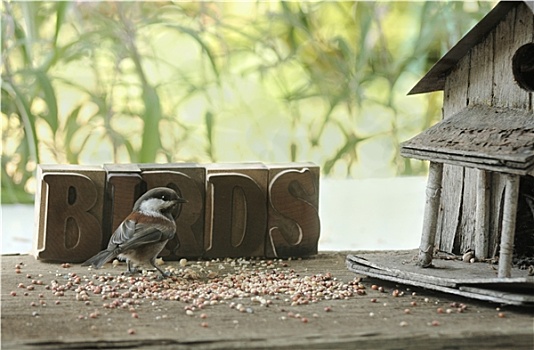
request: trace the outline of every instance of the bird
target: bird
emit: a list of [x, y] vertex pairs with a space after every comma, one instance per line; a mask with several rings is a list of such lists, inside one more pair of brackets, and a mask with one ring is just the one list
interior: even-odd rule
[[132, 213], [127, 216], [112, 235], [106, 249], [98, 253], [83, 263], [82, 266], [92, 266], [99, 269], [107, 262], [116, 257], [127, 260], [127, 274], [134, 274], [137, 270], [137, 265], [148, 263], [160, 272], [163, 279], [167, 277], [164, 271], [155, 264], [157, 255], [161, 252], [168, 241], [174, 238], [176, 231], [175, 220], [179, 212], [180, 206], [188, 201], [179, 196], [174, 190], [166, 187], [157, 187], [146, 192], [134, 204]]

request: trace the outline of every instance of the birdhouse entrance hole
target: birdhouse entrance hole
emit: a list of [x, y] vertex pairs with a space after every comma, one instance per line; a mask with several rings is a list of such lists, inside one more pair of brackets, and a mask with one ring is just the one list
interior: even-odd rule
[[512, 59], [512, 69], [514, 77], [517, 83], [521, 88], [531, 92], [534, 91], [534, 43], [530, 43], [520, 47], [515, 53]]

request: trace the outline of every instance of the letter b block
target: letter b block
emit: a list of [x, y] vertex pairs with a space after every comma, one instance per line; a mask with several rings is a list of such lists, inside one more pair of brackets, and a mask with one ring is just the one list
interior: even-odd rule
[[84, 261], [100, 250], [103, 238], [102, 229], [102, 219], [105, 173], [101, 168], [93, 167], [77, 167], [61, 165], [63, 166], [38, 166], [38, 190], [36, 196], [40, 201], [36, 200], [37, 228], [36, 232], [37, 236], [34, 240], [34, 255], [41, 260], [79, 262]]

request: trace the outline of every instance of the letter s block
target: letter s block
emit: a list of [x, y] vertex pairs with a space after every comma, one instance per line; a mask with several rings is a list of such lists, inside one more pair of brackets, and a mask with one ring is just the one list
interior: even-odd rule
[[213, 258], [236, 257], [255, 257], [264, 256], [264, 248], [267, 223], [267, 199], [266, 195], [267, 171], [264, 165], [260, 163], [242, 163], [240, 164], [213, 164], [207, 166], [206, 219], [206, 231], [205, 242], [206, 250], [205, 257]]
[[40, 165], [38, 169], [38, 189], [36, 195], [36, 204], [37, 226], [33, 252], [36, 258], [44, 260], [70, 262], [82, 262], [101, 250], [103, 237], [102, 226], [103, 199], [105, 179], [105, 172], [99, 167], [68, 166], [62, 165], [52, 166]]
[[320, 167], [312, 163], [289, 163], [291, 164], [267, 165], [269, 170], [268, 207], [268, 230], [265, 255], [269, 257], [298, 257], [312, 255], [317, 253], [320, 233], [320, 221], [318, 211]]

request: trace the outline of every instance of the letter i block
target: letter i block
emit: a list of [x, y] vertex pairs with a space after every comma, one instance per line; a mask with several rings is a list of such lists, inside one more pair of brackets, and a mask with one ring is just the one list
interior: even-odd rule
[[57, 165], [39, 165], [37, 172], [37, 187], [35, 203], [36, 225], [34, 243], [32, 254], [38, 259], [61, 262], [83, 262], [101, 249], [103, 239], [102, 224], [104, 190], [105, 186], [105, 172], [101, 167], [87, 166]]
[[103, 224], [104, 236], [103, 249], [106, 248], [112, 233], [119, 227], [122, 222], [131, 212], [136, 199], [141, 196], [143, 191], [142, 184], [141, 171], [136, 164], [105, 164], [104, 169], [106, 173], [107, 184], [105, 193], [104, 210], [105, 215]]
[[191, 258], [195, 258], [202, 257], [204, 253], [204, 220], [205, 212], [204, 208], [205, 196], [206, 168], [194, 163], [173, 163], [169, 164], [138, 164], [142, 171], [141, 177], [146, 184], [147, 190], [157, 187], [168, 187], [174, 189], [180, 196], [189, 202], [181, 205], [180, 212], [175, 213], [177, 230], [175, 238], [169, 242], [161, 253], [161, 256], [168, 260], [177, 260], [184, 257]]
[[320, 233], [320, 222], [318, 210], [319, 196], [319, 187], [320, 167], [312, 163], [287, 163], [285, 164], [268, 164], [269, 177], [268, 196], [268, 229], [265, 256], [270, 257], [298, 257], [312, 255], [317, 253]]
[[264, 256], [264, 252], [267, 218], [267, 170], [262, 163], [242, 163], [240, 164], [213, 164], [207, 165], [207, 176], [205, 242], [206, 252], [205, 256], [210, 258], [239, 257], [251, 257]]

